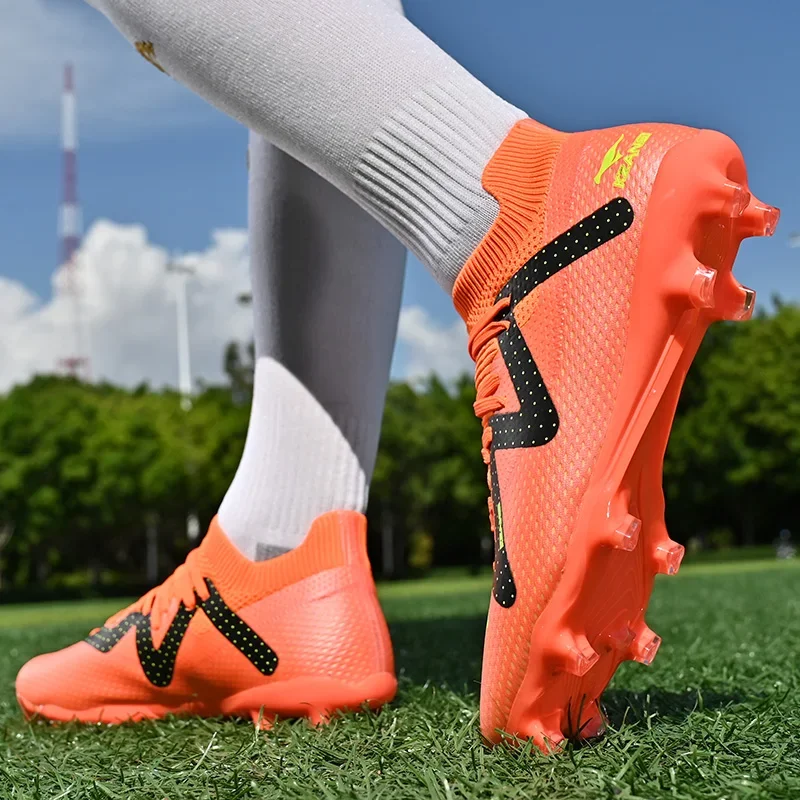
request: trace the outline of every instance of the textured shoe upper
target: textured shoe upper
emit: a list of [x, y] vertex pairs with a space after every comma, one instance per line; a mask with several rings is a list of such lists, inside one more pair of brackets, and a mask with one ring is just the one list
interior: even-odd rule
[[490, 516], [495, 536], [495, 579], [484, 658], [481, 713], [484, 732], [502, 728], [526, 670], [532, 628], [559, 583], [572, 530], [612, 414], [625, 355], [629, 310], [640, 234], [654, 177], [664, 153], [677, 142], [694, 134], [694, 130], [666, 125], [629, 126], [566, 136], [527, 120], [517, 124], [486, 169], [483, 186], [500, 201], [499, 217], [458, 278], [453, 298], [470, 331], [471, 352], [476, 361], [476, 413], [484, 420], [483, 450], [491, 496]]

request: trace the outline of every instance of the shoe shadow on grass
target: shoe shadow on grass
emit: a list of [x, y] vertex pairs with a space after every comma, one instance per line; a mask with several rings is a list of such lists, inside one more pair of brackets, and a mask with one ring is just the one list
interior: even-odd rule
[[605, 713], [612, 727], [617, 728], [635, 722], [643, 722], [653, 717], [675, 721], [684, 721], [696, 712], [725, 709], [737, 705], [751, 702], [755, 699], [753, 695], [737, 691], [723, 692], [703, 686], [689, 689], [684, 692], [673, 692], [655, 688], [645, 691], [637, 692], [621, 689], [609, 689], [604, 693], [602, 702]]
[[[398, 673], [402, 679], [418, 686], [428, 684], [445, 687], [459, 694], [472, 695], [476, 702], [480, 687], [480, 675], [485, 619], [483, 615], [471, 617], [410, 620], [396, 622], [390, 625]], [[620, 688], [611, 688], [604, 693], [602, 703], [610, 725], [615, 729], [652, 718], [683, 721], [696, 712], [722, 709], [756, 700], [752, 694], [737, 691], [723, 692], [704, 685], [681, 692], [673, 692], [654, 687], [645, 691], [632, 691]]]
[[485, 615], [471, 617], [410, 620], [391, 623], [390, 630], [395, 652], [396, 668], [400, 677], [417, 685], [431, 684], [446, 687], [458, 693], [478, 695], [479, 687], [483, 641], [486, 623]]

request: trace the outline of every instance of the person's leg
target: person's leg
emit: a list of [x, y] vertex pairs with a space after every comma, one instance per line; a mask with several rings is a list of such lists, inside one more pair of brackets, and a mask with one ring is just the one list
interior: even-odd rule
[[327, 181], [254, 133], [250, 141], [250, 245], [256, 358], [253, 405], [245, 449], [239, 468], [218, 512], [221, 527], [247, 557], [265, 559], [300, 544], [315, 517], [332, 510], [364, 511], [377, 447], [402, 292], [405, 249], [393, 236]]
[[492, 93], [383, 0], [203, 0], [89, 0], [111, 18], [146, 58], [331, 181], [373, 214], [425, 263], [449, 292], [458, 272], [497, 216], [498, 202], [480, 185], [484, 167], [513, 125], [527, 115]]

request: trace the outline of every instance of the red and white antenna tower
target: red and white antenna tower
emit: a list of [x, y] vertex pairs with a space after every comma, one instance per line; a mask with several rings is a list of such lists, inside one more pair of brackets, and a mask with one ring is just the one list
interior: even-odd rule
[[73, 342], [70, 355], [60, 360], [59, 364], [68, 374], [81, 378], [89, 378], [89, 361], [84, 353], [81, 318], [81, 294], [77, 271], [78, 267], [76, 257], [82, 234], [82, 216], [77, 193], [77, 154], [78, 140], [76, 106], [73, 69], [71, 64], [66, 64], [64, 70], [64, 82], [62, 100], [63, 191], [59, 225], [60, 247], [60, 265], [66, 269], [66, 290], [72, 301], [73, 327]]

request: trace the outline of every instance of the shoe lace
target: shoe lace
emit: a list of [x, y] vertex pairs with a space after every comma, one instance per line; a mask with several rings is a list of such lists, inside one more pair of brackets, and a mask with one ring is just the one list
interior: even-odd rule
[[202, 600], [208, 599], [209, 593], [199, 561], [199, 549], [191, 551], [184, 562], [161, 584], [153, 588], [127, 609], [108, 620], [105, 627], [111, 627], [123, 617], [135, 611], [150, 616], [152, 630], [158, 630], [166, 618], [169, 610], [176, 611], [180, 602], [188, 609], [194, 608], [198, 597]]
[[496, 394], [500, 384], [500, 378], [492, 366], [493, 361], [500, 349], [497, 336], [510, 327], [510, 322], [496, 318], [511, 305], [511, 298], [507, 296], [499, 300], [478, 318], [469, 337], [468, 345], [470, 357], [476, 362], [475, 377], [476, 399], [473, 405], [476, 416], [482, 420], [483, 429], [481, 454], [485, 463], [489, 465], [492, 430], [488, 423], [493, 414], [505, 407], [505, 399]]

